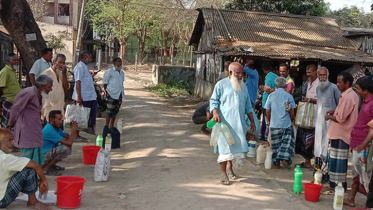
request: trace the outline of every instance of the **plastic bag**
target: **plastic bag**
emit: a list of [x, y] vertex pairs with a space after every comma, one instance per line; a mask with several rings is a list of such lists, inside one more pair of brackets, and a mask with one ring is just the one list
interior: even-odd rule
[[307, 129], [311, 129], [315, 128], [316, 118], [317, 114], [317, 105], [309, 102], [299, 102], [297, 107], [297, 111], [295, 121], [295, 125], [299, 127]]
[[210, 140], [210, 146], [216, 146], [218, 143], [218, 139], [221, 129], [221, 124], [219, 123], [217, 123], [213, 126]]
[[97, 156], [96, 163], [94, 169], [94, 181], [97, 182], [106, 182], [108, 179], [110, 168], [111, 152], [105, 150], [101, 150], [98, 154]]
[[233, 145], [235, 142], [235, 141], [227, 125], [226, 125], [222, 123], [221, 124], [221, 131], [229, 146]]
[[74, 121], [78, 123], [78, 130], [83, 130], [88, 128], [88, 126], [90, 111], [91, 109], [89, 108], [77, 105], [67, 105], [64, 122], [65, 122], [65, 127], [70, 128], [70, 123]]

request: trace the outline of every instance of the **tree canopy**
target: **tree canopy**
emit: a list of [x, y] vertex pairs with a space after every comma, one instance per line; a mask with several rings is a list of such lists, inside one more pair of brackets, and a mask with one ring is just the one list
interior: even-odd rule
[[345, 7], [341, 9], [334, 11], [329, 11], [326, 16], [336, 19], [339, 24], [340, 25], [346, 27], [366, 28], [370, 28], [373, 21], [373, 14], [371, 13], [365, 13], [363, 9], [359, 9], [359, 8], [355, 6], [350, 6], [352, 7]]

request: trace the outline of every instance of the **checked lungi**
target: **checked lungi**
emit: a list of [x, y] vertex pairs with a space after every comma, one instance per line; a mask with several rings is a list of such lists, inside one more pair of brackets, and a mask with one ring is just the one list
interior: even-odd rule
[[293, 159], [294, 154], [294, 150], [295, 144], [293, 127], [291, 126], [287, 128], [270, 128], [271, 136], [272, 143], [271, 144], [273, 153], [272, 158], [272, 162], [277, 165], [278, 165], [280, 160], [285, 160], [289, 162], [289, 164], [291, 164]]
[[72, 148], [65, 145], [60, 145], [56, 147], [51, 149], [46, 153], [45, 154], [45, 163], [48, 164], [51, 160], [55, 159], [57, 160], [61, 160], [68, 157], [72, 152]]
[[112, 116], [117, 114], [119, 112], [122, 102], [122, 96], [120, 96], [118, 100], [114, 99], [108, 94], [107, 97], [106, 102], [107, 100], [107, 115], [108, 117], [112, 117]]
[[8, 100], [4, 98], [3, 99], [2, 106], [1, 123], [1, 127], [4, 128], [7, 126], [10, 116], [11, 109], [13, 105], [13, 102]]
[[329, 167], [330, 183], [330, 187], [334, 190], [337, 185], [338, 182], [342, 182], [345, 189], [347, 189], [346, 176], [347, 175], [348, 161], [349, 145], [342, 140], [340, 139], [331, 139], [330, 141], [329, 156]]
[[21, 171], [16, 173], [10, 180], [8, 183], [6, 191], [4, 196], [0, 202], [0, 208], [4, 208], [6, 207], [14, 201], [18, 196], [20, 192], [22, 192], [28, 195], [30, 195], [35, 194], [38, 188], [38, 178], [36, 173], [33, 169], [27, 168], [26, 168]]

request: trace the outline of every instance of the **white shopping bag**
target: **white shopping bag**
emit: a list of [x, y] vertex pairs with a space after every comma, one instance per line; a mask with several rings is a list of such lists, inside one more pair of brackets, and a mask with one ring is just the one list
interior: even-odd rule
[[299, 102], [297, 107], [297, 111], [295, 121], [295, 125], [299, 127], [307, 129], [311, 129], [315, 128], [317, 112], [317, 105], [309, 102]]
[[111, 152], [110, 152], [106, 150], [102, 150], [98, 153], [97, 157], [96, 162], [94, 169], [94, 181], [97, 182], [106, 182], [108, 179], [110, 168]]
[[74, 121], [78, 123], [78, 130], [83, 130], [88, 128], [88, 126], [90, 111], [91, 109], [89, 108], [72, 104], [74, 105], [67, 105], [64, 122], [65, 122], [65, 127], [70, 128], [70, 123]]

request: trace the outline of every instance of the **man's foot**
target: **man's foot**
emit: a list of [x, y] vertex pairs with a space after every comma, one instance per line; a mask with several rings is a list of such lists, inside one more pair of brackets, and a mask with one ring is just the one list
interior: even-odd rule
[[53, 168], [51, 168], [47, 171], [44, 171], [45, 175], [52, 176], [60, 176], [63, 174], [57, 170]]
[[227, 169], [227, 174], [230, 179], [235, 180], [239, 177], [234, 173], [232, 169]]
[[289, 162], [285, 160], [284, 160], [281, 162], [283, 167], [287, 169], [290, 169], [291, 167]]
[[354, 207], [355, 205], [354, 201], [353, 201], [349, 198], [347, 198], [343, 200], [343, 204], [351, 207]]
[[264, 146], [270, 146], [269, 142], [267, 141], [266, 141], [261, 144]]
[[53, 165], [52, 168], [58, 171], [62, 171], [65, 170], [65, 167], [61, 167], [57, 165]]
[[33, 203], [28, 202], [27, 204], [27, 208], [31, 209], [42, 210], [50, 210], [49, 206], [40, 202], [41, 201], [36, 200], [35, 203], [31, 204]]
[[222, 174], [220, 181], [221, 184], [225, 185], [229, 185], [229, 179], [227, 175], [226, 174]]
[[273, 164], [271, 168], [274, 169], [280, 169], [281, 168], [279, 164]]
[[310, 169], [312, 168], [311, 164], [307, 164], [306, 162], [301, 162], [303, 163], [299, 164], [301, 168], [305, 168]]

